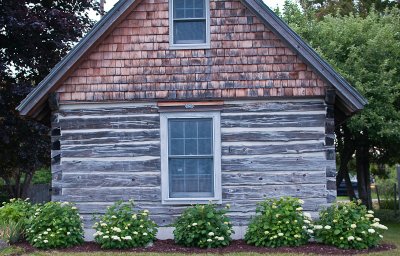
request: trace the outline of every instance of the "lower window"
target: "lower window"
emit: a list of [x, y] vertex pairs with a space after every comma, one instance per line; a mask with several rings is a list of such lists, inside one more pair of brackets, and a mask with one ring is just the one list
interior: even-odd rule
[[221, 201], [220, 154], [220, 116], [218, 112], [197, 112], [195, 113], [161, 113], [161, 120], [162, 176], [162, 190], [164, 203], [206, 203], [210, 200], [217, 201]]

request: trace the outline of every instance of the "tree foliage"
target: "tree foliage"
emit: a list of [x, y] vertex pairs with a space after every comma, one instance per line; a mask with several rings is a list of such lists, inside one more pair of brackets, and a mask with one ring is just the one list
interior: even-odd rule
[[21, 119], [15, 109], [20, 102], [49, 72], [69, 50], [76, 41], [84, 35], [93, 24], [87, 11], [98, 9], [98, 4], [96, 0], [59, 0], [55, 1], [43, 0], [1, 0], [0, 5], [0, 148], [0, 175], [9, 186], [12, 196], [19, 197], [24, 197], [35, 170], [42, 166], [48, 166], [50, 161], [50, 140], [48, 134], [48, 127], [33, 121]]
[[348, 122], [337, 129], [338, 138], [346, 138], [347, 148], [344, 139], [339, 144], [338, 150], [342, 159], [346, 158], [342, 152], [347, 149], [347, 155], [353, 156], [356, 151], [357, 170], [360, 196], [364, 201], [368, 199], [369, 179], [369, 162], [379, 163], [377, 164], [398, 162], [400, 154], [400, 22], [400, 11], [397, 7], [380, 12], [372, 9], [366, 14], [360, 13], [339, 15], [334, 11], [330, 11], [333, 15], [326, 15], [321, 19], [315, 9], [301, 9], [298, 5], [291, 2], [287, 2], [282, 16], [290, 25], [299, 34], [352, 85], [356, 87], [358, 91], [368, 99], [369, 103], [362, 112], [352, 117]]

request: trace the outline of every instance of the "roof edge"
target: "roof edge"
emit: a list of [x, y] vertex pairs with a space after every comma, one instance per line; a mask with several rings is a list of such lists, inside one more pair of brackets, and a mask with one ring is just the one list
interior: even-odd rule
[[241, 0], [243, 4], [253, 11], [264, 23], [267, 26], [284, 41], [296, 52], [302, 57], [304, 61], [314, 68], [317, 73], [328, 82], [333, 85], [337, 92], [337, 95], [341, 98], [351, 114], [355, 113], [363, 109], [368, 102], [362, 95], [328, 64], [325, 60], [321, 58], [317, 52], [313, 49], [295, 32], [280, 18], [261, 0]]
[[110, 29], [121, 16], [124, 13], [136, 2], [140, 2], [140, 0], [119, 0], [116, 4], [100, 21], [96, 23], [94, 27], [82, 38], [76, 46], [72, 48], [68, 54], [61, 60], [39, 84], [36, 88], [33, 89], [21, 103], [17, 106], [16, 110], [18, 110], [22, 116], [29, 116], [31, 112], [35, 107], [46, 95], [52, 88], [64, 75], [66, 71], [67, 71], [76, 64], [85, 53], [96, 43], [99, 38], [103, 36], [106, 31]]

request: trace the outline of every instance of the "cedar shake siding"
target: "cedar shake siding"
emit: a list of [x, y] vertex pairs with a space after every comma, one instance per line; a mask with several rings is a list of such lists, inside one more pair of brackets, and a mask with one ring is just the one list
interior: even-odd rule
[[[301, 198], [305, 200], [304, 210], [316, 214], [318, 210], [334, 200], [336, 191], [327, 188], [332, 181], [335, 168], [334, 146], [325, 142], [334, 135], [327, 133], [326, 125], [329, 119], [327, 104], [322, 100], [309, 100], [277, 101], [225, 101], [220, 109], [221, 117], [221, 162], [222, 202], [231, 204], [230, 215], [235, 226], [245, 226], [255, 211], [256, 203], [268, 197], [292, 196]], [[86, 228], [90, 228], [93, 213], [103, 213], [109, 205], [118, 200], [134, 199], [140, 208], [150, 210], [152, 218], [161, 226], [168, 226], [182, 211], [187, 205], [166, 205], [161, 203], [160, 110], [155, 103], [130, 103], [128, 104], [81, 104], [61, 106], [58, 112], [53, 113], [53, 130], [58, 131], [53, 137], [53, 141], [59, 142], [59, 148], [53, 150], [52, 154], [61, 156], [52, 164], [54, 194], [52, 200], [75, 202], [85, 218]]]
[[328, 86], [291, 50], [248, 9], [239, 1], [210, 1], [211, 27], [211, 49], [191, 50], [170, 50], [169, 35], [168, 0], [143, 0], [113, 31], [110, 35], [93, 50], [63, 84], [58, 90], [61, 102], [88, 101], [92, 102], [107, 101], [142, 100], [219, 99], [246, 98], [323, 96]]

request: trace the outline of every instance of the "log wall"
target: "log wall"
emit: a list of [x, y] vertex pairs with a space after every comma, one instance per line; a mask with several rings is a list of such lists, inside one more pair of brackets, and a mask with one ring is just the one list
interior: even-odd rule
[[[332, 201], [335, 197], [334, 190], [328, 190], [332, 174], [335, 170], [334, 147], [329, 139], [332, 135], [327, 124], [329, 120], [328, 107], [324, 100], [308, 99], [285, 101], [226, 101], [221, 111], [222, 167], [222, 181], [223, 203], [229, 203], [232, 207], [230, 213], [235, 226], [246, 225], [250, 217], [254, 212], [256, 203], [268, 197], [295, 196], [305, 200], [304, 210], [314, 213], [321, 207]], [[88, 226], [94, 213], [103, 213], [107, 206], [118, 200], [134, 199], [140, 208], [150, 210], [152, 218], [161, 226], [169, 225], [185, 206], [161, 205], [160, 130], [160, 121], [157, 104], [153, 103], [129, 104], [91, 104], [61, 105], [60, 110], [53, 112], [53, 161], [52, 165], [53, 179], [53, 200], [76, 202]]]

